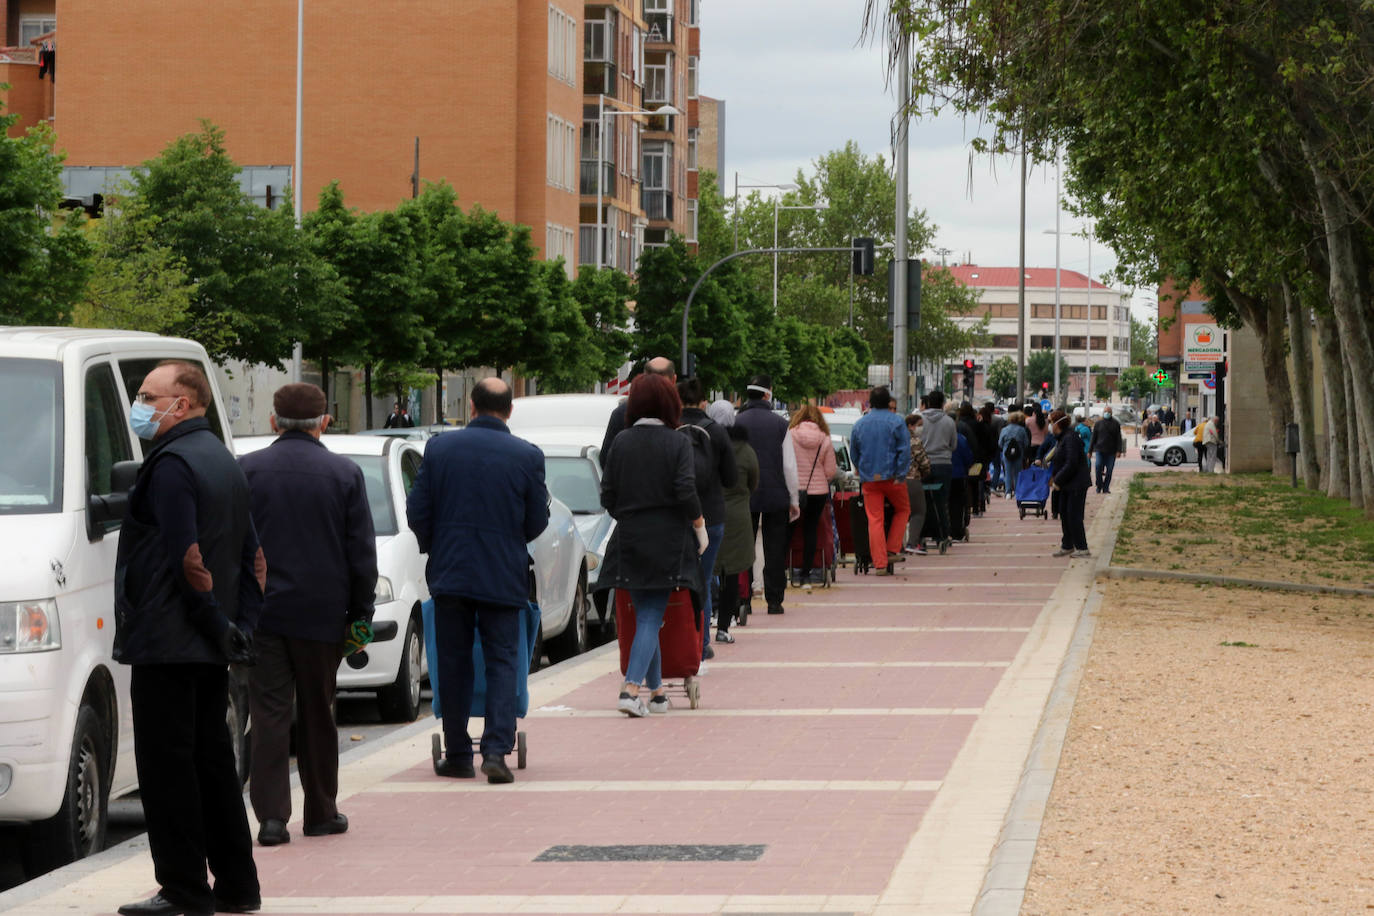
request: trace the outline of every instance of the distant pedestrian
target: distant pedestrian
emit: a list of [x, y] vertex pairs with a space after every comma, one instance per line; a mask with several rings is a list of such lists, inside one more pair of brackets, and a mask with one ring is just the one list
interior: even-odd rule
[[967, 541], [969, 537], [969, 526], [971, 518], [970, 470], [975, 463], [970, 434], [973, 424], [956, 422], [956, 446], [951, 455], [951, 482], [948, 506], [950, 525], [950, 536], [953, 541]]
[[820, 519], [830, 499], [830, 482], [837, 472], [837, 463], [828, 425], [819, 409], [808, 403], [794, 412], [789, 424], [799, 479], [798, 493], [800, 516], [794, 524], [802, 530], [803, 552], [800, 565], [800, 587], [805, 591], [811, 590], [809, 579], [817, 547], [817, 535]]
[[1038, 404], [1027, 405], [1026, 416], [1026, 426], [1030, 439], [1032, 450], [1039, 450], [1046, 436], [1050, 434], [1050, 423], [1043, 408]]
[[725, 516], [725, 533], [716, 561], [715, 572], [720, 578], [720, 603], [716, 614], [717, 624], [716, 642], [729, 644], [735, 641], [729, 629], [738, 616], [742, 601], [747, 604], [750, 598], [747, 583], [741, 588], [741, 574], [751, 570], [755, 561], [755, 542], [749, 506], [750, 498], [759, 481], [759, 465], [757, 456], [748, 441], [748, 431], [735, 424], [735, 408], [729, 401], [717, 400], [708, 407], [707, 413], [715, 422], [727, 430], [735, 457], [737, 476], [734, 485], [724, 488]]
[[[659, 635], [674, 588], [690, 589], [697, 607], [705, 607], [701, 594], [705, 586], [698, 557], [707, 550], [708, 538], [695, 481], [693, 447], [678, 429], [682, 408], [676, 389], [664, 376], [645, 374], [633, 380], [627, 401], [626, 428], [617, 436], [602, 479], [601, 502], [617, 523], [606, 548], [604, 564], [598, 575], [597, 589], [626, 589], [634, 606], [635, 632], [616, 708], [632, 718], [669, 711], [669, 702], [663, 691]], [[640, 693], [645, 686], [651, 693], [647, 705]]]
[[1166, 406], [1163, 413], [1163, 422], [1166, 427], [1171, 428], [1173, 427], [1175, 420], [1175, 412], [1171, 406]]
[[474, 633], [480, 632], [486, 683], [484, 727], [480, 743], [481, 769], [491, 783], [510, 783], [514, 778], [503, 758], [516, 746], [517, 664], [521, 614], [529, 595], [527, 544], [545, 531], [549, 518], [544, 458], [539, 448], [511, 434], [507, 424], [513, 409], [511, 389], [500, 378], [481, 379], [471, 391], [472, 419], [466, 427], [429, 440], [421, 467], [407, 501], [407, 519], [421, 552], [428, 554], [426, 578], [434, 603], [436, 658], [430, 660], [444, 703], [443, 729], [447, 756], [433, 765], [437, 775], [460, 778], [475, 777], [468, 723], [474, 683], [473, 654]]
[[1164, 431], [1163, 426], [1157, 414], [1150, 413], [1144, 426], [1144, 431], [1147, 441], [1161, 437]]
[[1213, 416], [1208, 420], [1203, 428], [1202, 441], [1203, 456], [1201, 469], [1203, 473], [1214, 473], [1222, 444], [1221, 425], [1221, 420], [1219, 416]]
[[746, 430], [760, 466], [760, 481], [751, 498], [752, 523], [755, 534], [762, 533], [764, 595], [768, 614], [783, 614], [790, 522], [800, 516], [796, 454], [791, 446], [787, 421], [775, 414], [772, 405], [772, 378], [761, 374], [753, 377], [746, 388], [746, 403], [737, 414], [736, 424]]
[[1085, 455], [1089, 455], [1091, 450], [1090, 446], [1092, 435], [1092, 425], [1084, 413], [1079, 413], [1076, 417], [1076, 421], [1074, 425], [1074, 432], [1081, 442]]
[[[253, 911], [261, 906], [259, 881], [252, 855], [252, 841], [226, 718], [230, 664], [252, 664], [251, 638], [262, 604], [266, 565], [250, 515], [248, 480], [206, 418], [213, 392], [202, 370], [188, 361], [164, 361], [141, 381], [131, 412], [131, 426], [144, 443], [144, 460], [130, 494], [128, 514], [121, 528], [116, 558], [113, 658], [130, 667], [130, 694], [136, 768], [158, 893], [147, 900], [120, 906], [122, 916], [165, 916]], [[207, 865], [215, 880], [213, 891], [206, 877]]]
[[275, 392], [271, 427], [280, 437], [270, 446], [239, 459], [251, 489], [252, 514], [266, 555], [270, 559], [264, 607], [254, 638], [258, 661], [249, 678], [252, 741], [250, 799], [260, 825], [258, 839], [264, 847], [289, 842], [291, 737], [294, 717], [296, 758], [304, 796], [304, 834], [312, 836], [345, 833], [349, 820], [337, 810], [338, 768], [338, 735], [334, 717], [336, 678], [346, 631], [353, 621], [372, 621], [377, 575], [375, 532], [362, 471], [356, 463], [325, 448], [319, 440], [330, 423], [324, 391], [311, 383], [292, 383]]
[[997, 447], [1002, 431], [1008, 425], [1008, 416], [998, 412], [992, 402], [986, 402], [984, 406], [988, 412], [988, 421], [991, 427], [994, 447], [989, 485], [993, 490], [1005, 489], [1005, 474], [1000, 447]]
[[[910, 435], [903, 420], [893, 410], [893, 399], [885, 386], [871, 390], [869, 397], [870, 410], [856, 422], [851, 431], [850, 442], [851, 455], [860, 480], [868, 523], [869, 547], [876, 575], [894, 575], [893, 562], [902, 558], [903, 540], [910, 514], [910, 504], [905, 481], [911, 460]], [[890, 525], [885, 525], [885, 503], [892, 503], [894, 515]]]
[[1002, 457], [1005, 474], [1005, 491], [1007, 499], [1015, 499], [1017, 479], [1022, 468], [1030, 461], [1030, 437], [1025, 425], [1026, 421], [1025, 414], [1020, 411], [1013, 411], [1008, 416], [1008, 422], [999, 436], [998, 444]]
[[1200, 474], [1206, 471], [1205, 459], [1206, 455], [1206, 446], [1204, 443], [1204, 436], [1206, 432], [1207, 422], [1206, 421], [1194, 427], [1192, 440], [1194, 445], [1195, 453], [1195, 458]]
[[1118, 457], [1124, 455], [1125, 445], [1119, 421], [1114, 417], [1111, 407], [1106, 407], [1103, 416], [1094, 426], [1090, 443], [1090, 454], [1096, 454], [1095, 483], [1096, 493], [1109, 494], [1115, 463]]
[[[694, 458], [694, 476], [708, 538], [708, 547], [700, 556], [703, 581], [709, 582], [714, 573], [715, 560], [723, 540], [726, 522], [725, 513], [724, 488], [735, 485], [738, 475], [734, 452], [726, 429], [715, 422], [706, 412], [705, 392], [699, 378], [688, 378], [677, 382], [677, 390], [682, 403], [681, 429], [692, 445]], [[713, 608], [711, 588], [705, 587], [702, 595], [704, 610], [702, 660], [712, 658], [710, 621]]]
[[910, 510], [907, 538], [907, 549], [918, 555], [926, 555], [927, 551], [922, 534], [926, 516], [926, 502], [923, 482], [930, 477], [932, 468], [920, 437], [919, 428], [922, 421], [919, 413], [912, 413], [905, 418], [910, 442], [911, 460], [906, 480]]
[[[606, 467], [608, 455], [614, 440], [618, 433], [626, 427], [625, 417], [626, 415], [627, 399], [622, 399], [609, 416], [607, 426], [598, 458], [602, 468]], [[675, 386], [677, 379], [675, 366], [672, 361], [664, 357], [655, 357], [648, 360], [644, 365], [642, 372], [646, 374], [652, 374], [664, 377]]]
[[384, 424], [384, 428], [388, 429], [399, 428], [414, 428], [414, 423], [409, 414], [407, 409], [399, 402], [395, 402], [393, 406], [393, 411], [388, 416]]
[[1077, 557], [1090, 556], [1086, 539], [1085, 522], [1086, 493], [1091, 481], [1086, 453], [1079, 447], [1071, 428], [1071, 419], [1064, 417], [1057, 421], [1054, 430], [1060, 445], [1055, 449], [1062, 460], [1052, 478], [1052, 485], [1060, 497], [1061, 547], [1052, 554], [1056, 557], [1070, 555]]
[[929, 406], [921, 411], [922, 421], [920, 428], [922, 442], [931, 465], [930, 482], [935, 485], [927, 494], [927, 514], [934, 520], [937, 543], [940, 553], [945, 553], [950, 545], [952, 529], [950, 511], [953, 454], [958, 445], [956, 423], [944, 412], [944, 393], [938, 388], [925, 395], [924, 402]]

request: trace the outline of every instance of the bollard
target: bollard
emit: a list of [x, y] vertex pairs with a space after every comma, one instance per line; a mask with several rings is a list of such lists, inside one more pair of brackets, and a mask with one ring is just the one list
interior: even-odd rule
[[1290, 458], [1290, 464], [1292, 479], [1291, 484], [1293, 488], [1297, 487], [1296, 459], [1300, 449], [1300, 440], [1299, 427], [1297, 423], [1288, 423], [1285, 430], [1286, 434], [1286, 451]]

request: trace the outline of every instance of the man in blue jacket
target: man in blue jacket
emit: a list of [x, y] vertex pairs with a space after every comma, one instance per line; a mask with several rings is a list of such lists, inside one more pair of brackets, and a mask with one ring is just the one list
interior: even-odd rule
[[[870, 550], [877, 575], [894, 575], [889, 555], [901, 556], [902, 539], [910, 516], [910, 504], [905, 482], [911, 459], [910, 435], [903, 419], [896, 414], [891, 396], [885, 386], [872, 389], [869, 399], [870, 410], [856, 422], [851, 432], [850, 450], [860, 481], [868, 521]], [[884, 529], [885, 501], [893, 503], [895, 513], [890, 528]]]
[[264, 607], [254, 639], [259, 658], [249, 682], [252, 743], [250, 797], [259, 825], [258, 841], [266, 847], [290, 841], [286, 825], [291, 813], [290, 744], [294, 710], [298, 766], [304, 796], [303, 831], [307, 837], [345, 833], [349, 819], [337, 810], [338, 740], [334, 711], [337, 673], [347, 627], [355, 620], [372, 620], [377, 576], [375, 533], [362, 471], [356, 463], [327, 449], [319, 440], [330, 423], [324, 390], [310, 383], [292, 383], [275, 392], [271, 427], [280, 436], [270, 447], [244, 456], [240, 462], [250, 486], [252, 515], [266, 555], [270, 558]]
[[510, 783], [514, 778], [503, 759], [515, 745], [519, 611], [529, 598], [528, 544], [547, 527], [549, 516], [543, 453], [535, 446], [511, 434], [506, 422], [512, 413], [512, 392], [500, 378], [487, 378], [475, 385], [471, 398], [473, 418], [466, 428], [431, 439], [407, 504], [408, 524], [416, 535], [420, 550], [428, 554], [427, 583], [435, 600], [436, 674], [446, 713], [442, 719], [447, 756], [434, 765], [437, 775], [462, 778], [475, 777], [467, 725], [473, 687], [472, 653], [474, 632], [480, 630], [486, 677], [485, 722], [481, 743], [482, 771], [491, 783]]

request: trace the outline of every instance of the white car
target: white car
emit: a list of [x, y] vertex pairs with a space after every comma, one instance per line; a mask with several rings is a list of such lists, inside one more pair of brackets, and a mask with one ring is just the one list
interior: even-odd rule
[[1156, 464], [1174, 467], [1187, 463], [1195, 463], [1197, 459], [1197, 451], [1193, 441], [1193, 431], [1177, 436], [1155, 438], [1144, 443], [1140, 446], [1142, 458]]
[[[337, 681], [340, 690], [370, 690], [376, 693], [382, 717], [388, 721], [408, 722], [417, 719], [421, 703], [421, 682], [428, 673], [419, 605], [429, 597], [425, 576], [425, 556], [420, 553], [415, 536], [406, 524], [405, 501], [419, 470], [423, 454], [416, 441], [390, 436], [353, 435], [324, 435], [320, 441], [333, 452], [349, 458], [362, 469], [376, 537], [378, 574], [373, 628], [391, 630], [382, 623], [395, 623], [395, 636], [375, 641], [368, 647], [366, 664], [356, 669], [341, 661]], [[272, 445], [275, 435], [235, 438], [235, 451], [241, 456]]]
[[588, 445], [601, 446], [611, 413], [624, 398], [617, 395], [603, 394], [556, 394], [515, 398], [508, 425], [512, 433], [536, 444], [563, 445]]

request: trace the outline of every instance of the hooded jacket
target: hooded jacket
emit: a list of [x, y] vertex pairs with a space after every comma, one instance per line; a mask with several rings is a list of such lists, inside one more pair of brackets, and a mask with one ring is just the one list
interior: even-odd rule
[[799, 479], [799, 489], [804, 490], [809, 494], [823, 495], [829, 493], [829, 482], [834, 477], [837, 468], [833, 444], [829, 435], [821, 431], [818, 425], [811, 421], [803, 421], [791, 429], [791, 440], [796, 457]]
[[952, 465], [952, 455], [957, 446], [957, 428], [954, 420], [941, 408], [929, 408], [920, 412], [924, 422], [920, 428], [922, 441], [932, 466]]

